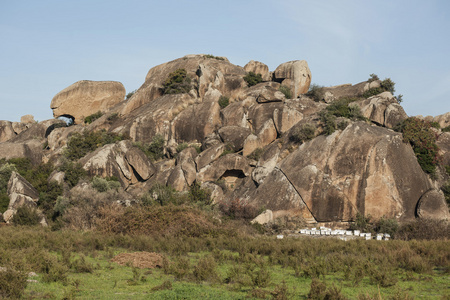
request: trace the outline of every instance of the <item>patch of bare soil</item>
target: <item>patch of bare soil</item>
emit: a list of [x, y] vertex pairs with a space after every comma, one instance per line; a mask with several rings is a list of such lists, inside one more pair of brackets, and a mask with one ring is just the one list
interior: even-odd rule
[[143, 269], [144, 268], [149, 268], [149, 269], [157, 267], [159, 268], [162, 267], [163, 260], [163, 256], [157, 253], [152, 252], [152, 253], [143, 251], [145, 252], [123, 253], [119, 254], [110, 260], [113, 262], [115, 262], [121, 265], [130, 265], [134, 267]]

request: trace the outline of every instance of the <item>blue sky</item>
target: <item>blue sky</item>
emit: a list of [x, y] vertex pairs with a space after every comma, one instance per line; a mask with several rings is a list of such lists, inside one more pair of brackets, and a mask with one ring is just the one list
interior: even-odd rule
[[301, 0], [197, 1], [79, 0], [75, 1], [47, 0], [18, 0], [12, 1], [0, 0], [0, 120], [19, 121], [22, 115], [33, 114], [38, 121], [52, 118], [50, 103], [55, 94], [78, 80], [113, 80], [122, 82], [128, 92], [140, 87], [148, 71], [152, 67], [188, 54], [201, 53], [228, 57], [232, 63], [243, 66], [251, 59], [263, 62], [273, 71], [281, 62], [306, 59], [311, 70], [313, 83], [326, 86], [348, 83], [354, 84], [366, 80], [372, 72], [382, 78], [390, 77], [396, 84], [396, 94], [403, 94], [403, 106], [409, 115], [438, 115], [450, 111], [450, 40], [448, 36], [450, 27], [450, 1], [382, 0], [375, 1], [341, 0], [305, 1]]

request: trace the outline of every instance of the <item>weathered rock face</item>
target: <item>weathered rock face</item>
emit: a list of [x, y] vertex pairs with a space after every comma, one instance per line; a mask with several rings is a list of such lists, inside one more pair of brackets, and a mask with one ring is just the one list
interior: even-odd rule
[[229, 144], [233, 146], [233, 150], [236, 152], [242, 149], [244, 145], [245, 140], [251, 133], [250, 129], [237, 126], [227, 126], [220, 128], [218, 132], [225, 144]]
[[450, 132], [447, 132], [440, 134], [438, 138], [437, 143], [438, 146], [441, 151], [440, 154], [442, 158], [442, 162], [444, 166], [450, 165]]
[[380, 94], [366, 99], [357, 101], [353, 104], [360, 106], [362, 114], [371, 121], [386, 127], [392, 128], [399, 123], [408, 118], [408, 117], [404, 110], [398, 103], [395, 97], [389, 92], [384, 92]]
[[377, 80], [370, 82], [366, 81], [353, 85], [349, 84], [345, 84], [331, 87], [325, 87], [321, 88], [320, 94], [319, 98], [327, 103], [329, 103], [342, 98], [353, 97], [359, 97], [363, 95], [367, 91], [370, 89], [380, 87], [381, 81]]
[[[293, 185], [314, 216], [319, 221], [343, 221], [353, 219], [357, 213], [370, 214], [375, 218], [386, 217], [401, 217], [405, 219], [414, 218], [416, 205], [421, 196], [430, 188], [430, 183], [418, 164], [415, 156], [410, 146], [402, 142], [401, 135], [385, 129], [358, 122], [349, 126], [342, 132], [338, 131], [328, 137], [320, 136], [302, 145], [282, 162], [279, 167], [281, 171]], [[269, 177], [265, 181], [273, 181]]]
[[450, 216], [448, 208], [445, 202], [445, 198], [443, 193], [435, 189], [431, 189], [423, 194], [419, 201], [417, 205], [417, 214], [420, 218], [431, 219], [445, 220], [449, 220]]
[[250, 176], [252, 169], [250, 165], [248, 160], [244, 157], [240, 155], [236, 154], [229, 154], [224, 156], [223, 156], [206, 166], [199, 170], [197, 174], [197, 179], [202, 182], [208, 181], [213, 182], [221, 178], [228, 177], [232, 177], [234, 181], [234, 178], [240, 178]]
[[9, 140], [13, 138], [16, 134], [12, 126], [12, 122], [6, 121], [0, 121], [0, 142], [4, 142]]
[[99, 111], [105, 112], [106, 111], [122, 101], [125, 96], [125, 89], [121, 82], [105, 81], [92, 81], [82, 80], [84, 81], [79, 81], [66, 88], [53, 97], [50, 107], [53, 111], [53, 114], [55, 118], [62, 116], [70, 116], [74, 118], [74, 123], [77, 124], [82, 122], [85, 117]]
[[252, 72], [256, 74], [261, 74], [264, 81], [268, 81], [270, 80], [270, 76], [269, 69], [267, 65], [261, 62], [252, 60], [251, 61], [247, 63], [244, 67], [244, 70], [247, 72]]
[[126, 188], [131, 185], [147, 180], [155, 173], [155, 168], [142, 151], [137, 148], [133, 147], [130, 141], [122, 141], [116, 144], [109, 144], [102, 147], [84, 157], [80, 161], [83, 167], [89, 174], [104, 177], [117, 177], [124, 188]]
[[22, 116], [20, 122], [23, 123], [35, 123], [34, 116], [30, 114]]
[[[4, 221], [8, 223], [11, 221], [16, 212], [19, 207], [26, 206], [33, 208], [37, 207], [36, 203], [39, 198], [39, 194], [35, 188], [19, 174], [17, 172], [13, 171], [9, 180], [8, 185], [7, 192], [10, 199], [9, 205], [7, 210], [3, 214]], [[45, 226], [47, 225], [45, 218], [40, 211], [41, 222], [40, 223]]]
[[186, 56], [157, 66], [150, 69], [143, 84], [130, 99], [121, 111], [121, 115], [126, 115], [145, 104], [150, 102], [162, 96], [163, 92], [163, 85], [170, 74], [178, 69], [185, 69], [192, 82], [193, 89], [195, 89], [198, 97], [203, 98], [210, 88], [216, 89], [224, 95], [234, 98], [236, 92], [247, 85], [243, 79], [246, 73], [242, 67], [236, 66], [230, 63], [226, 59], [222, 60], [207, 57], [204, 55], [188, 55]]
[[276, 82], [281, 82], [281, 84], [290, 88], [292, 92], [294, 97], [298, 97], [299, 95], [307, 92], [309, 88], [311, 81], [311, 74], [310, 70], [306, 61], [303, 60], [299, 61], [297, 60], [284, 63], [278, 66], [274, 72], [274, 78]]
[[42, 162], [43, 156], [42, 143], [37, 140], [31, 140], [22, 143], [18, 143], [8, 142], [0, 143], [0, 157], [7, 160], [13, 158], [29, 158], [33, 163], [38, 164]]
[[435, 122], [439, 123], [440, 127], [443, 128], [450, 126], [450, 112], [448, 112], [446, 113], [441, 115], [435, 116], [428, 116], [424, 117], [419, 115], [417, 117], [425, 120], [431, 122]]

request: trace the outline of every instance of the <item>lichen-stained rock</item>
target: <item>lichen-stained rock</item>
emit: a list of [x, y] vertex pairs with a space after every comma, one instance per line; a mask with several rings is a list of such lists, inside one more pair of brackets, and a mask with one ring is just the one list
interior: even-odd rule
[[209, 134], [215, 131], [220, 125], [220, 105], [216, 102], [208, 102], [204, 103], [196, 104], [188, 107], [179, 114], [175, 119], [173, 123], [172, 137], [178, 142], [191, 142], [195, 141], [200, 142]]
[[4, 120], [0, 121], [0, 143], [3, 142], [7, 141], [11, 139], [16, 136], [16, 132], [14, 130], [12, 126], [12, 122], [8, 121], [2, 121]]
[[104, 177], [117, 177], [122, 186], [126, 189], [129, 185], [148, 180], [155, 172], [155, 168], [146, 158], [142, 151], [134, 147], [133, 146], [130, 141], [122, 141], [116, 144], [109, 144], [102, 147], [87, 155], [79, 161], [83, 167], [89, 174]]
[[329, 136], [320, 136], [302, 145], [295, 151], [280, 163], [279, 168], [293, 185], [314, 216], [319, 221], [344, 221], [353, 219], [357, 212], [377, 218], [384, 216], [389, 218], [398, 217], [405, 219], [414, 218], [416, 205], [420, 198], [431, 186], [427, 177], [420, 167], [412, 149], [409, 144], [403, 143], [401, 134], [380, 127], [372, 126], [362, 122], [350, 124], [343, 132], [337, 131]]
[[196, 166], [198, 171], [205, 167], [217, 159], [221, 156], [225, 149], [225, 144], [221, 143], [213, 146], [200, 153], [195, 159]]
[[180, 165], [177, 165], [172, 171], [169, 176], [167, 181], [167, 185], [171, 186], [173, 188], [177, 191], [182, 191], [186, 190], [188, 186], [185, 178], [184, 173]]
[[399, 123], [408, 118], [408, 117], [404, 110], [398, 103], [395, 97], [389, 92], [383, 92], [383, 93], [373, 96], [367, 99], [361, 100], [354, 102], [354, 104], [358, 105], [361, 109], [363, 116], [376, 123], [389, 128], [392, 128]]
[[268, 81], [271, 79], [270, 76], [269, 69], [267, 65], [261, 62], [257, 61], [251, 60], [244, 66], [244, 70], [247, 72], [252, 72], [256, 74], [261, 74], [263, 81]]
[[442, 192], [435, 189], [431, 189], [423, 194], [419, 201], [417, 205], [417, 216], [421, 218], [428, 219], [449, 220], [450, 216], [448, 208], [446, 204], [444, 195]]
[[276, 129], [279, 134], [281, 134], [287, 131], [293, 127], [296, 124], [303, 119], [303, 114], [297, 110], [290, 107], [289, 105], [285, 104], [282, 109], [275, 109], [273, 113], [273, 118]]
[[0, 143], [0, 158], [4, 158], [4, 159], [8, 160], [12, 158], [26, 158], [30, 159], [32, 163], [37, 164], [42, 163], [43, 157], [42, 142], [38, 140], [31, 140], [24, 142], [8, 142]]
[[229, 105], [220, 111], [220, 114], [222, 122], [222, 126], [237, 126], [244, 127], [248, 128], [249, 126], [243, 104], [242, 102], [234, 102]]
[[284, 104], [280, 102], [274, 102], [272, 103], [256, 104], [249, 107], [248, 112], [248, 119], [252, 126], [252, 127], [256, 134], [258, 134], [267, 121], [273, 119], [275, 109], [281, 110], [283, 108]]
[[219, 179], [226, 174], [227, 171], [235, 172], [240, 174], [245, 177], [250, 176], [252, 171], [252, 168], [249, 163], [248, 159], [240, 155], [236, 154], [229, 154], [224, 156], [223, 156], [206, 166], [199, 170], [197, 174], [197, 179], [201, 182], [206, 182], [208, 181], [213, 182]]
[[224, 200], [224, 193], [221, 187], [211, 182], [205, 182], [201, 184], [201, 188], [209, 191], [210, 193], [211, 204], [213, 204], [222, 203]]
[[254, 152], [257, 149], [262, 147], [261, 143], [258, 137], [259, 136], [253, 135], [255, 134], [250, 134], [246, 139], [244, 142], [243, 151], [242, 155], [245, 156], [247, 156]]
[[197, 156], [198, 154], [195, 148], [191, 147], [188, 147], [179, 153], [177, 159], [177, 163], [181, 168], [183, 172], [186, 182], [188, 186], [191, 186], [192, 184], [196, 179], [196, 167], [195, 160], [194, 160]]
[[261, 185], [269, 174], [270, 174], [277, 165], [280, 154], [280, 148], [278, 143], [274, 143], [265, 149], [258, 161], [256, 166], [252, 173], [252, 179], [259, 185]]
[[225, 144], [229, 144], [232, 145], [235, 152], [239, 151], [243, 148], [244, 142], [248, 135], [252, 134], [251, 133], [250, 129], [237, 126], [224, 126], [226, 127], [221, 127], [218, 131], [219, 134]]
[[307, 92], [309, 88], [311, 81], [311, 72], [306, 61], [304, 60], [297, 60], [284, 63], [278, 66], [274, 72], [274, 80], [281, 83], [281, 84], [290, 88], [293, 94], [294, 98], [298, 97], [299, 95]]
[[55, 118], [62, 116], [70, 116], [74, 118], [74, 123], [77, 124], [81, 123], [85, 117], [99, 111], [104, 112], [124, 100], [125, 94], [125, 89], [122, 83], [113, 81], [93, 81], [83, 80], [75, 83], [64, 89], [54, 96], [50, 106], [53, 111], [53, 114]]
[[[7, 209], [3, 215], [4, 221], [7, 223], [11, 222], [12, 219], [16, 212], [18, 208], [23, 206], [27, 206], [31, 208], [37, 208], [37, 204], [36, 204], [39, 199], [39, 194], [37, 190], [24, 178], [19, 174], [17, 172], [13, 171], [7, 185], [7, 193], [9, 197], [10, 201]], [[41, 220], [40, 223], [44, 226], [48, 226], [44, 216], [41, 211], [37, 210], [38, 213]]]

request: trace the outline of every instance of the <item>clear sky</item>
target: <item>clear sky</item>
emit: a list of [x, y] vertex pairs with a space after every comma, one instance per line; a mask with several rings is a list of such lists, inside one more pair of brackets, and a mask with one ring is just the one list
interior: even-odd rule
[[140, 87], [150, 67], [190, 54], [201, 53], [227, 57], [232, 63], [243, 66], [252, 59], [266, 63], [272, 71], [281, 63], [293, 60], [306, 60], [311, 70], [313, 83], [326, 86], [348, 83], [354, 84], [368, 79], [370, 73], [375, 73], [382, 79], [389, 77], [396, 83], [396, 94], [403, 94], [403, 105], [408, 115], [438, 115], [450, 111], [450, 1], [383, 0], [373, 1], [351, 0], [270, 0], [187, 1], [101, 0], [0, 0], [0, 120], [19, 121], [22, 115], [33, 114], [38, 121], [52, 118], [50, 103], [55, 94], [78, 80], [113, 80], [122, 82], [128, 92]]

